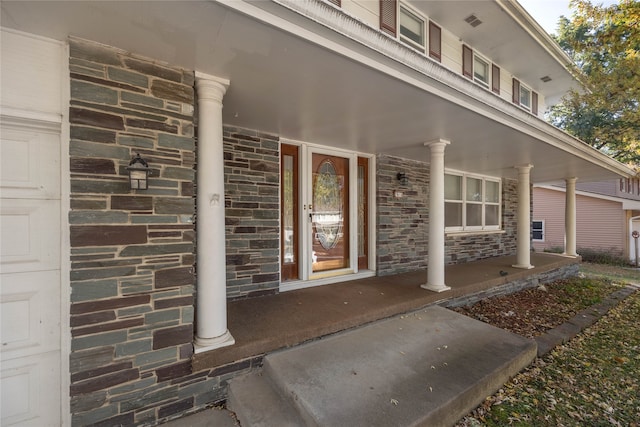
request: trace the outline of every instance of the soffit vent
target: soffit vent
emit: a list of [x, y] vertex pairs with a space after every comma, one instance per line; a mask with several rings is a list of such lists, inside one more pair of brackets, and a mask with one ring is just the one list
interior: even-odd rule
[[463, 20], [466, 22], [474, 28], [481, 24], [482, 22], [478, 17], [473, 14], [471, 15], [470, 15], [466, 18]]
[[542, 81], [546, 83], [552, 80], [552, 78], [547, 75], [545, 76], [544, 76], [540, 78]]

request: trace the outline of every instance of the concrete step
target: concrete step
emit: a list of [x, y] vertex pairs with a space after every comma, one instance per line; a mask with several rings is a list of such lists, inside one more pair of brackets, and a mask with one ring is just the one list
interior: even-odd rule
[[306, 425], [293, 406], [275, 390], [269, 380], [260, 372], [238, 377], [232, 380], [229, 385], [227, 401], [227, 408], [235, 413], [241, 426], [270, 427], [276, 426], [287, 427], [298, 427]]
[[[450, 426], [498, 389], [512, 376], [531, 363], [537, 351], [535, 342], [440, 307], [430, 307], [424, 310], [382, 321], [290, 349], [265, 356], [262, 379], [269, 387], [271, 406], [283, 406], [287, 413], [293, 407], [298, 414], [298, 425], [337, 427], [342, 426]], [[249, 398], [243, 406], [249, 407], [254, 399], [258, 406], [265, 389], [253, 398]], [[243, 424], [241, 413], [237, 413], [243, 427], [258, 425], [285, 425], [281, 424], [255, 424], [250, 420]], [[229, 385], [235, 395], [236, 379]], [[251, 380], [243, 379], [237, 381], [256, 381], [257, 374]], [[234, 410], [241, 408], [232, 403]]]

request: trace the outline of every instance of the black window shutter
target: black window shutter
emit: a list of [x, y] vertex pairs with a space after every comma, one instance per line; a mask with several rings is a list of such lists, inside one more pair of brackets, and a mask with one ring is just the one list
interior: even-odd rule
[[520, 105], [520, 81], [515, 78], [513, 78], [513, 89], [512, 100], [514, 104], [519, 105]]
[[341, 0], [327, 0], [328, 2], [333, 4], [339, 7], [341, 6]]
[[380, 0], [380, 29], [393, 36], [396, 36], [396, 26], [397, 4], [396, 0]]
[[538, 113], [538, 95], [536, 92], [532, 91], [531, 108], [532, 114], [536, 115], [537, 117]]
[[430, 21], [429, 24], [429, 56], [434, 59], [441, 61], [441, 28], [437, 25]]
[[473, 52], [471, 48], [463, 44], [463, 70], [463, 75], [473, 80]]
[[497, 65], [493, 64], [492, 65], [492, 91], [499, 95], [500, 93], [500, 69]]

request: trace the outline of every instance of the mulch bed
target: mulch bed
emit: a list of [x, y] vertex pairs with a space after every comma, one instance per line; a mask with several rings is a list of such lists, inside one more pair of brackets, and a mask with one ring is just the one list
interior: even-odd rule
[[570, 319], [579, 311], [599, 302], [605, 297], [620, 287], [605, 279], [586, 279], [582, 277], [574, 277], [518, 292], [510, 295], [485, 299], [471, 306], [459, 307], [452, 309], [457, 312], [528, 338], [538, 336]]

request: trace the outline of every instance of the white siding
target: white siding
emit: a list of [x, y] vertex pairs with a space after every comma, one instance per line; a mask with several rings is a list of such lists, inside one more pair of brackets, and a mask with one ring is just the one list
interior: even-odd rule
[[358, 18], [377, 29], [379, 26], [379, 0], [342, 0], [341, 5], [342, 9], [349, 14]]
[[444, 28], [442, 28], [442, 65], [459, 74], [462, 74], [462, 44], [456, 36]]

